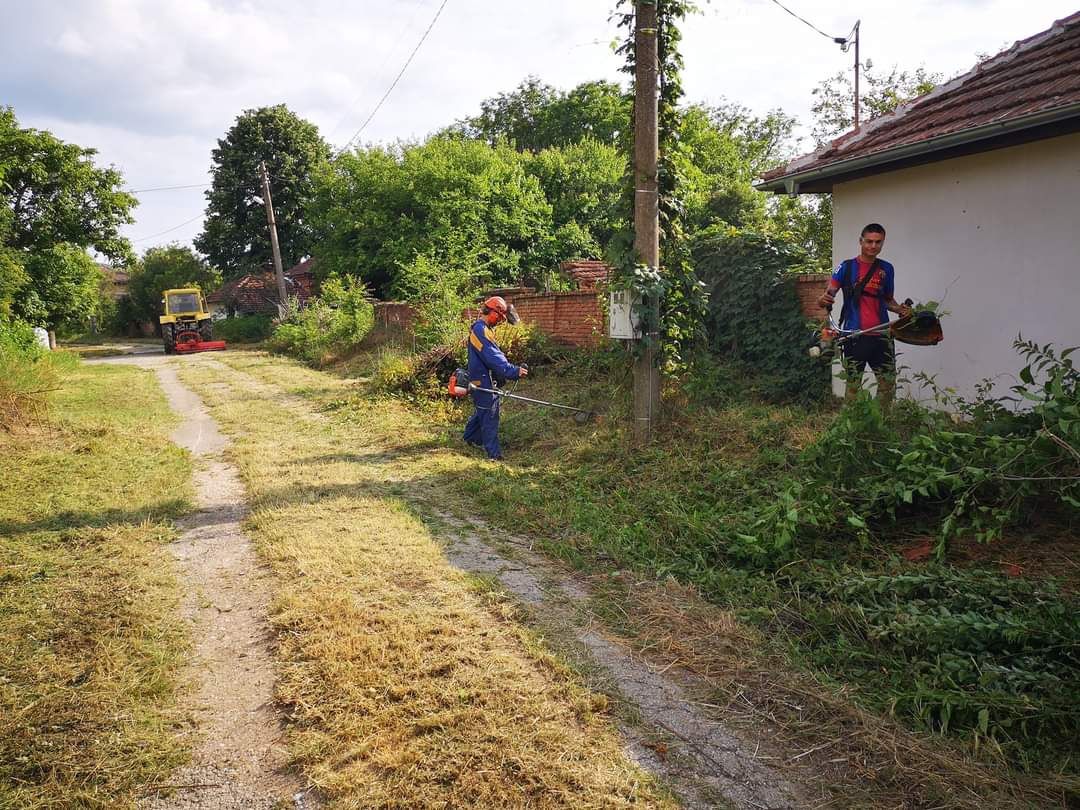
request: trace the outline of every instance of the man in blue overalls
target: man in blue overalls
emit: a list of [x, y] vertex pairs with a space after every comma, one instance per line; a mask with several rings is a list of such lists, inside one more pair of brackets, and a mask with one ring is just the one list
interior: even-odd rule
[[[510, 363], [495, 341], [493, 329], [505, 320], [513, 325], [518, 322], [517, 314], [502, 297], [495, 296], [487, 299], [483, 304], [481, 317], [471, 326], [468, 341], [468, 365], [467, 370], [470, 383], [480, 388], [494, 389], [494, 382], [502, 383], [506, 380], [516, 380], [527, 375], [528, 369], [525, 365], [518, 366]], [[499, 396], [482, 391], [471, 390], [475, 411], [466, 426], [463, 438], [467, 443], [477, 446], [482, 446], [491, 460], [501, 460], [502, 456], [498, 438], [499, 420]]]

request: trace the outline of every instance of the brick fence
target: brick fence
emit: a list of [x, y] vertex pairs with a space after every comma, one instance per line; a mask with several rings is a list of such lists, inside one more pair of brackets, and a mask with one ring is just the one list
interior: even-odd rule
[[[599, 293], [595, 290], [537, 293], [530, 291], [502, 293], [506, 301], [514, 306], [523, 321], [534, 326], [557, 343], [573, 346], [596, 346], [606, 333], [606, 320]], [[409, 304], [398, 302], [377, 302], [375, 306], [375, 341], [403, 337], [411, 331], [416, 313]], [[479, 308], [470, 308], [462, 313], [463, 319], [471, 321], [479, 316]]]
[[815, 273], [813, 274], [801, 274], [794, 276], [794, 282], [795, 288], [803, 315], [809, 319], [822, 320], [825, 314], [824, 310], [819, 306], [818, 301], [828, 282], [831, 274], [823, 273]]
[[415, 314], [410, 304], [399, 302], [378, 302], [374, 305], [375, 315], [375, 327], [389, 333], [394, 332], [404, 333], [411, 330]]
[[597, 344], [606, 333], [604, 313], [599, 295], [596, 290], [582, 290], [580, 291], [524, 294], [508, 296], [507, 301], [513, 305], [524, 322], [534, 325], [557, 343], [575, 346], [592, 346]]

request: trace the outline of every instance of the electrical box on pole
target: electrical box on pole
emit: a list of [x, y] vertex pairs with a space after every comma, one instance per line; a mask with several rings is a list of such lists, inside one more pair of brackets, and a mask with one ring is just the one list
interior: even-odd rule
[[635, 340], [641, 338], [640, 319], [635, 312], [635, 305], [640, 305], [629, 290], [614, 290], [609, 293], [609, 309], [608, 313], [609, 337], [613, 339], [626, 340]]

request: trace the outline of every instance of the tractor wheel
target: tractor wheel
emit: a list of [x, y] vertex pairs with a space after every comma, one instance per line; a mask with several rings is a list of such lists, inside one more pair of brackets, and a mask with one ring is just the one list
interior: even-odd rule
[[199, 324], [198, 331], [200, 336], [200, 340], [205, 342], [213, 340], [213, 325], [211, 320], [206, 320]]
[[168, 355], [174, 353], [175, 347], [175, 341], [173, 327], [171, 324], [162, 325], [162, 336], [164, 349], [164, 353]]

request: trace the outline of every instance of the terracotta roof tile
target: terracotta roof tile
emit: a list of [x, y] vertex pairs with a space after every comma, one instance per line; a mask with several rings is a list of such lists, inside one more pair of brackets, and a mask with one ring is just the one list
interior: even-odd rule
[[[262, 313], [276, 315], [278, 298], [275, 278], [273, 273], [258, 273], [245, 275], [225, 283], [215, 292], [207, 296], [207, 303], [222, 303], [241, 313]], [[303, 306], [308, 301], [312, 294], [310, 259], [285, 272], [286, 288], [290, 297], [295, 296]]]
[[839, 137], [816, 152], [796, 159], [785, 167], [766, 173], [762, 179], [767, 181], [788, 175], [822, 168], [841, 161], [865, 156], [990, 124], [1003, 123], [1032, 114], [1080, 103], [1080, 11], [1057, 22], [1049, 29], [1017, 43], [1001, 53], [981, 63], [970, 71], [897, 109]]
[[560, 270], [571, 278], [581, 290], [593, 289], [607, 281], [615, 269], [605, 262], [597, 260], [576, 260], [564, 262], [560, 265]]

